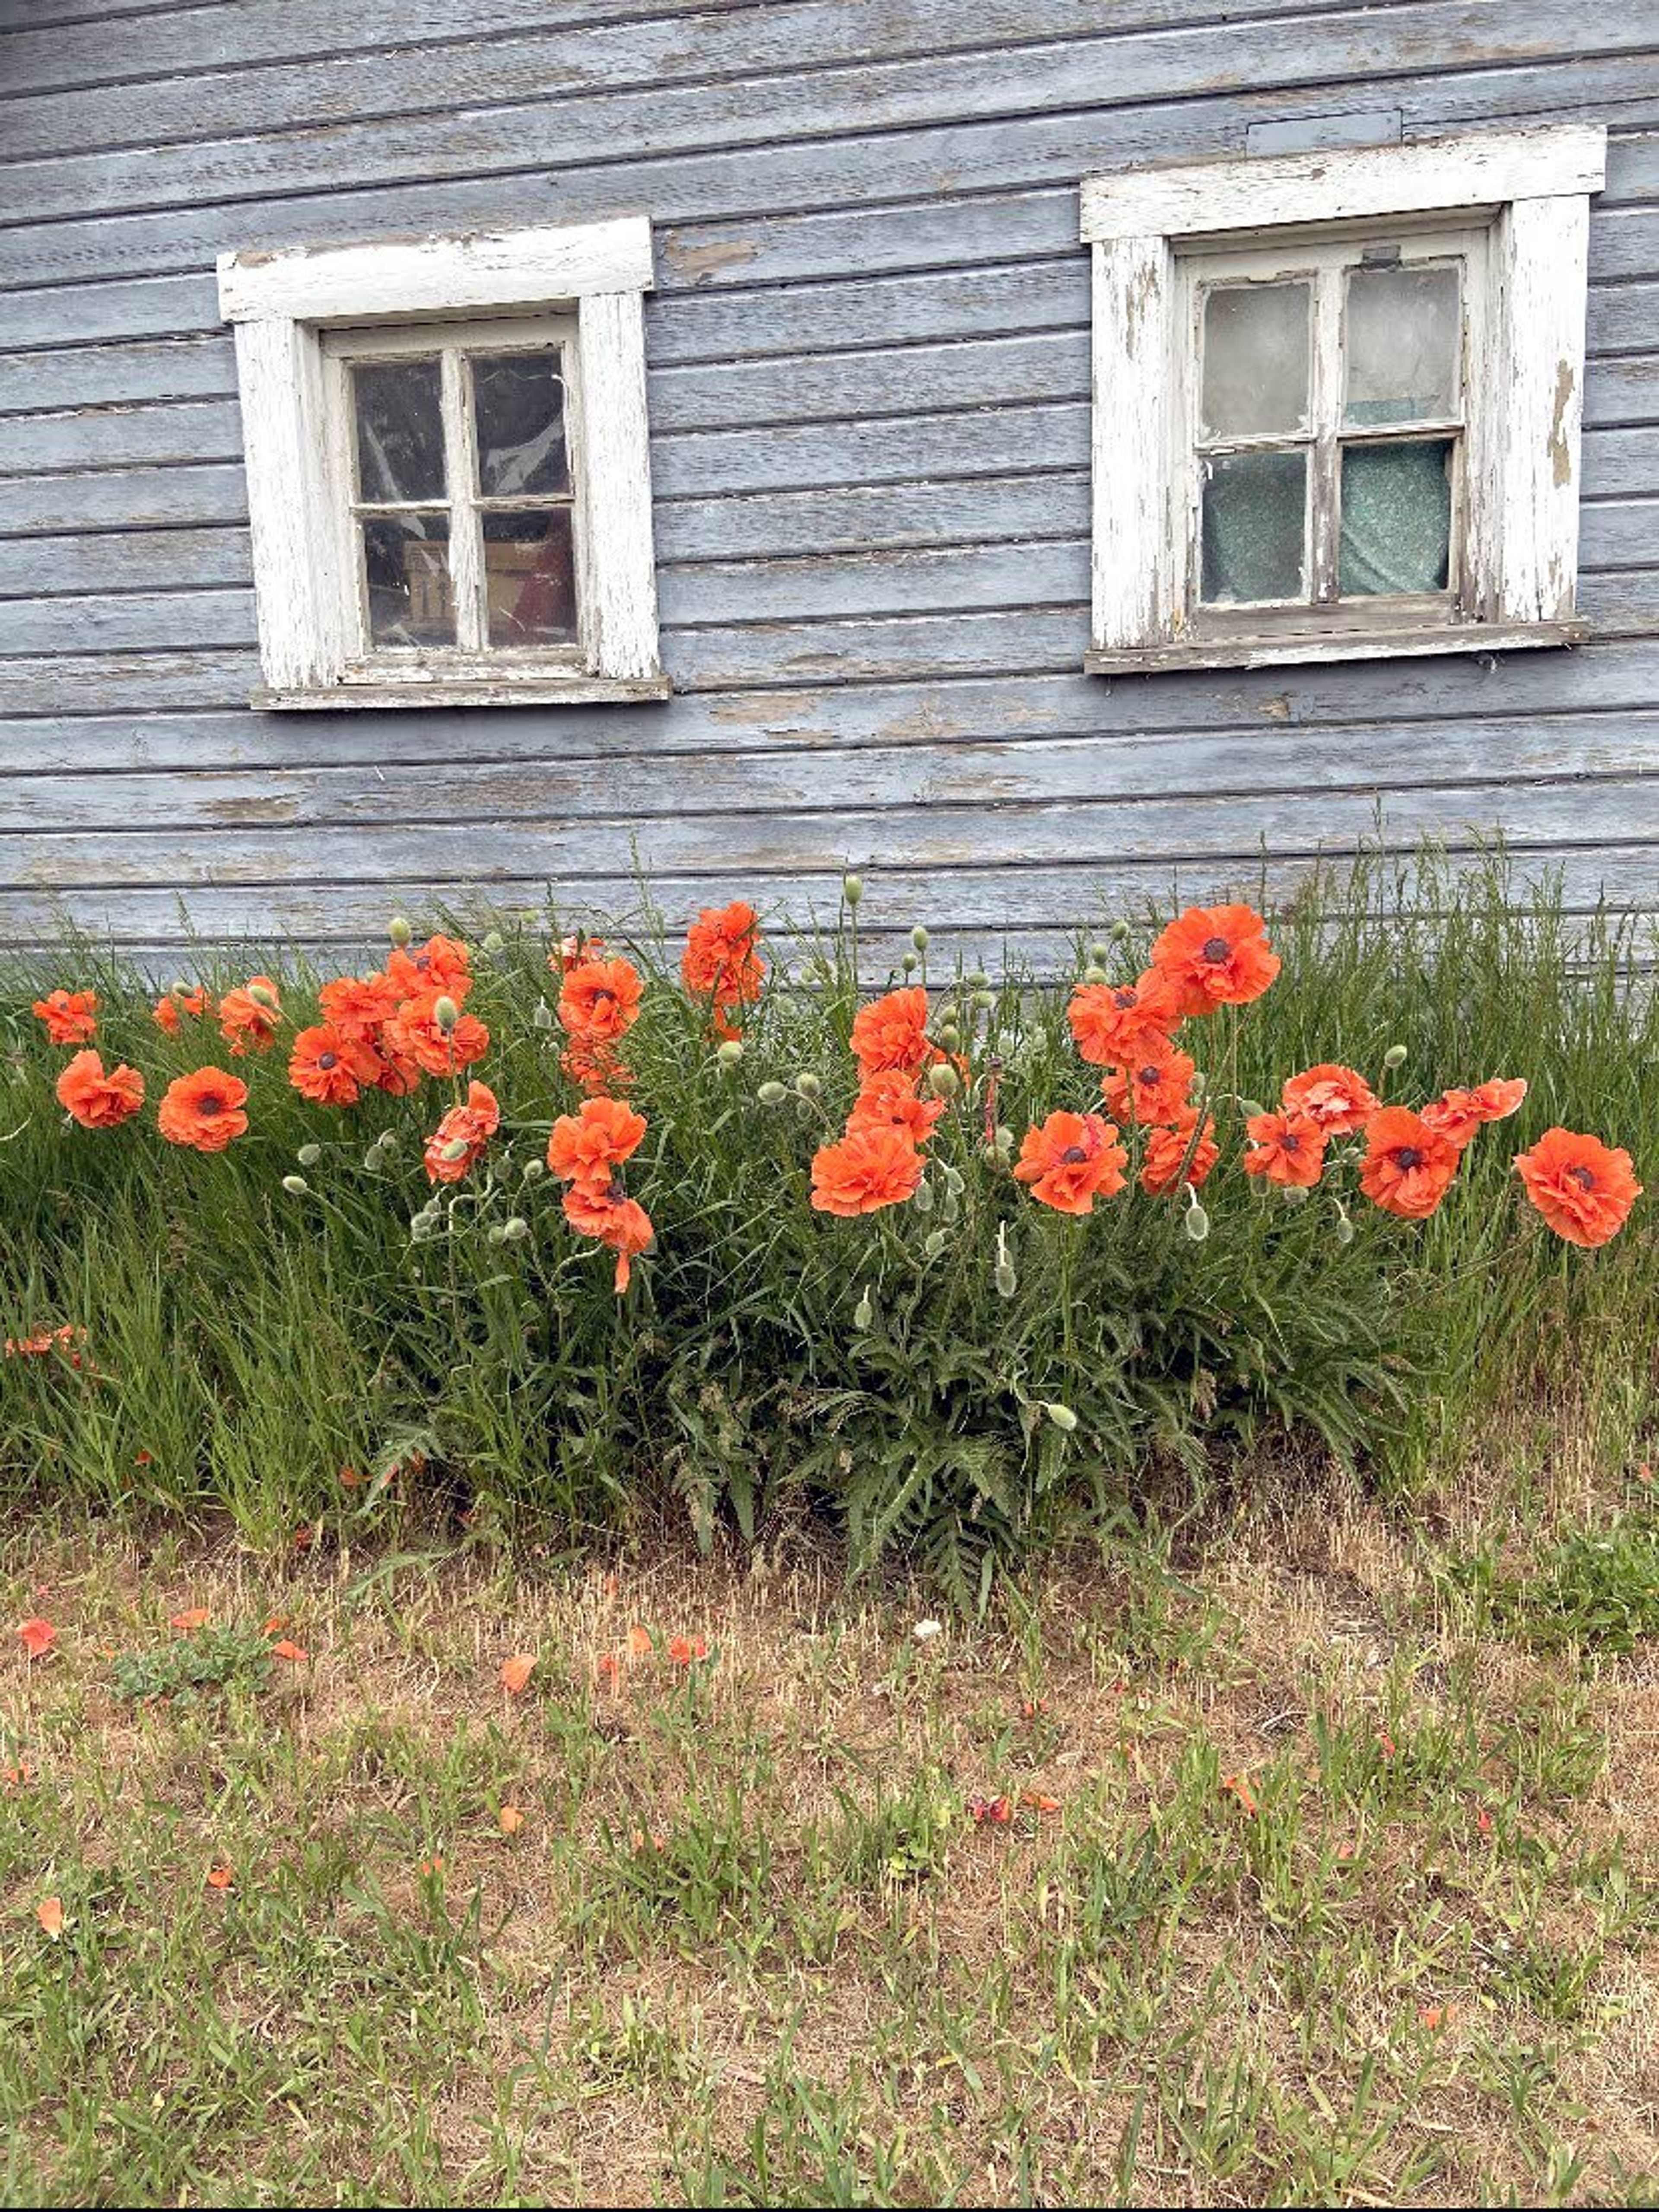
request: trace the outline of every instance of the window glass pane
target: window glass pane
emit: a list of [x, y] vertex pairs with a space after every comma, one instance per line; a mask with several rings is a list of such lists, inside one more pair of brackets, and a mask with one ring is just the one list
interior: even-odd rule
[[1457, 265], [1432, 267], [1355, 268], [1347, 278], [1346, 331], [1346, 421], [1353, 425], [1383, 424], [1454, 416], [1459, 412], [1461, 327]]
[[1301, 451], [1226, 455], [1211, 461], [1203, 493], [1201, 534], [1201, 599], [1211, 605], [1306, 598], [1304, 574], [1306, 462]]
[[1211, 289], [1205, 299], [1201, 416], [1206, 436], [1224, 437], [1300, 430], [1306, 423], [1309, 386], [1309, 335], [1310, 288], [1305, 282], [1236, 286]]
[[356, 417], [359, 495], [363, 501], [444, 500], [446, 494], [440, 362], [432, 360], [354, 364], [352, 380]]
[[483, 516], [483, 555], [488, 605], [489, 645], [495, 648], [529, 647], [575, 643], [577, 637], [577, 611], [571, 509], [562, 507], [520, 512], [487, 511]]
[[570, 488], [564, 419], [565, 395], [561, 353], [556, 349], [472, 357], [471, 368], [480, 490], [486, 498], [568, 493]]
[[1433, 592], [1446, 589], [1449, 574], [1452, 459], [1455, 441], [1423, 440], [1376, 446], [1346, 446], [1342, 452], [1339, 586], [1343, 595]]
[[456, 633], [453, 588], [448, 560], [448, 516], [444, 514], [364, 517], [362, 526], [371, 645], [375, 647], [455, 645]]

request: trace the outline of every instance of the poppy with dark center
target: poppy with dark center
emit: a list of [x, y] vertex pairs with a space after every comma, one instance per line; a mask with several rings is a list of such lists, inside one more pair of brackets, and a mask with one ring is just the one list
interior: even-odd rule
[[158, 1109], [157, 1125], [162, 1136], [171, 1143], [209, 1153], [223, 1151], [233, 1139], [246, 1133], [249, 1119], [242, 1109], [248, 1097], [247, 1087], [241, 1080], [216, 1067], [208, 1066], [177, 1079], [167, 1090]]
[[1459, 1147], [1417, 1114], [1402, 1107], [1384, 1107], [1366, 1125], [1367, 1148], [1360, 1175], [1362, 1191], [1382, 1210], [1403, 1218], [1423, 1219], [1437, 1209], [1455, 1176], [1460, 1156]]
[[1635, 1179], [1631, 1155], [1622, 1148], [1609, 1147], [1595, 1137], [1556, 1127], [1547, 1132], [1531, 1150], [1517, 1157], [1514, 1163], [1528, 1196], [1551, 1229], [1568, 1242], [1586, 1249], [1607, 1243], [1621, 1229], [1643, 1188]]
[[1115, 1126], [1098, 1116], [1058, 1110], [1027, 1131], [1013, 1174], [1030, 1187], [1033, 1197], [1054, 1209], [1076, 1216], [1092, 1212], [1095, 1198], [1113, 1196], [1123, 1189], [1127, 1158]]
[[1267, 1112], [1249, 1117], [1246, 1126], [1253, 1147], [1244, 1155], [1243, 1166], [1248, 1174], [1261, 1176], [1280, 1187], [1309, 1188], [1318, 1183], [1323, 1170], [1329, 1133], [1309, 1115], [1294, 1112]]
[[1182, 1015], [1205, 1015], [1223, 1005], [1243, 1005], [1261, 996], [1277, 977], [1282, 963], [1268, 945], [1263, 919], [1247, 905], [1229, 905], [1212, 908], [1189, 908], [1162, 933], [1152, 947], [1152, 965], [1171, 988]]
[[290, 1084], [301, 1096], [318, 1104], [344, 1108], [356, 1103], [365, 1084], [374, 1085], [380, 1070], [377, 1056], [368, 1044], [325, 1024], [301, 1030], [294, 1039], [288, 1070]]

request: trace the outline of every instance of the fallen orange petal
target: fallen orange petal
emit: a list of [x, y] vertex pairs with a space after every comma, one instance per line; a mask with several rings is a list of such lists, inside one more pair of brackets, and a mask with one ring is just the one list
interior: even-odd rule
[[271, 1614], [264, 1623], [261, 1632], [269, 1637], [279, 1635], [289, 1625], [289, 1617], [282, 1614]]
[[234, 1877], [233, 1869], [228, 1865], [216, 1864], [208, 1870], [205, 1879], [208, 1886], [220, 1891], [227, 1890], [233, 1886]]
[[519, 1695], [524, 1691], [536, 1662], [536, 1654], [520, 1653], [510, 1657], [502, 1664], [500, 1673], [500, 1680], [502, 1686], [510, 1695]]
[[0, 1768], [0, 1784], [9, 1790], [27, 1784], [34, 1778], [34, 1770], [27, 1758], [20, 1757], [17, 1761]]
[[1019, 1802], [1022, 1806], [1042, 1814], [1053, 1814], [1061, 1810], [1060, 1800], [1051, 1794], [1026, 1788], [1020, 1792]]
[[629, 1656], [636, 1657], [648, 1656], [653, 1649], [652, 1638], [648, 1631], [641, 1625], [632, 1625], [628, 1630], [627, 1646]]
[[499, 1824], [502, 1832], [509, 1836], [515, 1834], [523, 1826], [526, 1816], [520, 1809], [510, 1803], [501, 1808], [499, 1814]]
[[25, 1651], [31, 1659], [42, 1656], [56, 1641], [57, 1631], [52, 1623], [35, 1616], [19, 1624], [16, 1632]]
[[52, 1896], [40, 1900], [36, 1909], [36, 1917], [43, 1931], [54, 1938], [61, 1935], [64, 1925], [64, 1915], [61, 1898]]
[[1241, 1773], [1223, 1777], [1221, 1786], [1223, 1791], [1231, 1794], [1247, 1815], [1254, 1817], [1258, 1810], [1258, 1806], [1248, 1778]]
[[1429, 2032], [1437, 2032], [1444, 2027], [1455, 2024], [1457, 2011], [1452, 2005], [1422, 2007], [1418, 2014], [1419, 2023]]
[[290, 1662], [301, 1662], [306, 1660], [308, 1655], [306, 1650], [289, 1639], [285, 1638], [271, 1645], [272, 1656]]
[[209, 1621], [210, 1614], [207, 1608], [198, 1607], [185, 1609], [171, 1617], [169, 1625], [176, 1630], [186, 1632], [200, 1628]]

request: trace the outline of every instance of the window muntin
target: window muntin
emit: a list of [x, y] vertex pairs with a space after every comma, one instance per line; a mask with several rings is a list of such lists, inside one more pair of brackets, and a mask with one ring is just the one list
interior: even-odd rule
[[1179, 256], [1188, 307], [1176, 323], [1188, 358], [1176, 365], [1186, 402], [1177, 409], [1177, 483], [1183, 483], [1189, 629], [1195, 636], [1305, 625], [1311, 614], [1335, 623], [1454, 622], [1465, 612], [1460, 571], [1485, 232], [1465, 229], [1350, 234], [1233, 252], [1196, 251]]

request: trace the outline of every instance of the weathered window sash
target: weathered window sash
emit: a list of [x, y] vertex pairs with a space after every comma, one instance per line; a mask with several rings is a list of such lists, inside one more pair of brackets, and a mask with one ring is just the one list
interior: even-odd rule
[[[252, 703], [264, 708], [590, 702], [667, 696], [659, 662], [646, 398], [642, 296], [653, 282], [649, 221], [635, 216], [602, 223], [364, 246], [226, 255], [219, 264], [221, 311], [235, 329], [263, 682]], [[526, 314], [562, 318], [570, 371], [569, 438], [576, 491], [580, 648], [483, 652], [457, 647], [364, 654], [343, 374], [326, 334], [387, 325], [386, 351], [397, 350], [400, 327], [414, 349], [464, 343], [435, 325]]]
[[[1090, 179], [1083, 186], [1082, 231], [1094, 262], [1092, 623], [1087, 669], [1106, 674], [1183, 666], [1227, 666], [1571, 643], [1588, 634], [1575, 613], [1589, 198], [1604, 182], [1605, 131], [1571, 126], [1395, 146], [1231, 161]], [[1273, 610], [1197, 608], [1190, 383], [1194, 370], [1187, 258], [1214, 249], [1315, 241], [1361, 228], [1404, 238], [1455, 222], [1483, 234], [1474, 318], [1480, 340], [1468, 365], [1462, 477], [1455, 506], [1455, 590], [1443, 595]], [[1314, 516], [1316, 566], [1332, 558], [1330, 519]], [[1316, 374], [1332, 376], [1328, 328]]]

